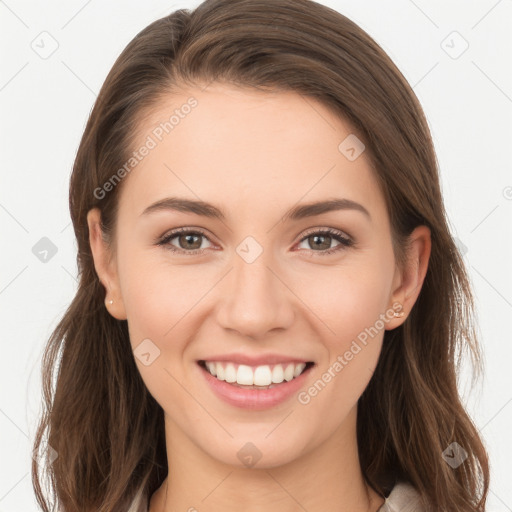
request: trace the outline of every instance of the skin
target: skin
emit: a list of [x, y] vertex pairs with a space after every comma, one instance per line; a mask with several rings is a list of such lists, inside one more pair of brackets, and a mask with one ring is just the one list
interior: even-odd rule
[[[354, 129], [317, 101], [289, 92], [266, 93], [215, 83], [204, 90], [189, 87], [163, 99], [140, 127], [141, 144], [156, 126], [192, 95], [199, 103], [125, 178], [120, 196], [115, 255], [99, 234], [100, 210], [92, 209], [88, 215], [91, 247], [98, 276], [105, 287], [108, 311], [117, 319], [127, 319], [133, 349], [148, 337], [161, 353], [148, 367], [134, 358], [146, 386], [164, 410], [169, 476], [151, 498], [150, 512], [199, 510], [204, 511], [334, 511], [338, 512], [375, 511], [385, 502], [363, 479], [359, 463], [356, 434], [357, 402], [372, 376], [379, 357], [385, 329], [393, 329], [404, 322], [418, 296], [427, 268], [431, 245], [429, 228], [421, 225], [412, 232], [408, 264], [399, 270], [393, 253], [388, 212], [365, 152], [351, 162], [337, 148]], [[402, 304], [405, 317], [389, 319], [375, 337], [307, 404], [300, 404], [295, 396], [275, 407], [261, 411], [239, 409], [218, 399], [203, 379], [196, 360], [228, 352], [256, 354], [271, 352], [295, 356], [316, 362], [303, 389], [311, 387], [364, 329], [373, 325], [396, 302]], [[170, 195], [211, 202], [226, 211], [226, 221], [170, 210], [140, 216], [147, 206]], [[280, 221], [287, 210], [297, 204], [338, 197], [354, 200], [367, 208], [371, 218], [356, 210], [338, 210], [299, 220]], [[319, 253], [340, 244], [334, 237], [318, 247], [305, 231], [332, 227], [356, 242], [328, 256]], [[181, 255], [156, 244], [155, 240], [178, 227], [203, 228], [207, 237], [189, 241], [175, 237], [171, 242]], [[250, 264], [235, 251], [246, 236], [252, 236], [264, 251]], [[262, 454], [254, 467], [245, 467], [236, 454], [250, 440]], [[185, 253], [198, 246], [205, 252], [193, 255]]]

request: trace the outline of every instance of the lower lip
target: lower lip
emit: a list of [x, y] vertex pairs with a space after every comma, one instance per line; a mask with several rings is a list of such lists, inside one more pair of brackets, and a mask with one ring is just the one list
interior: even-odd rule
[[224, 381], [222, 381], [213, 376], [204, 368], [198, 364], [200, 370], [213, 392], [221, 399], [229, 404], [243, 409], [260, 410], [271, 408], [287, 400], [303, 386], [311, 369], [314, 365], [307, 369], [300, 375], [290, 381], [283, 381], [283, 383], [275, 384], [273, 388], [267, 389], [258, 389], [240, 388]]

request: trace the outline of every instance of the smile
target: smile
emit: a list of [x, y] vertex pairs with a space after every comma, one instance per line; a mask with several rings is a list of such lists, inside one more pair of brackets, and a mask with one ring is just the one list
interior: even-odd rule
[[209, 372], [213, 376], [222, 381], [238, 386], [248, 388], [265, 388], [269, 389], [285, 381], [289, 382], [295, 378], [299, 377], [308, 367], [314, 364], [312, 362], [306, 363], [302, 362], [298, 363], [291, 362], [286, 364], [260, 365], [255, 367], [231, 362], [218, 362], [200, 361], [199, 364]]
[[[316, 364], [312, 362], [288, 362], [284, 364], [280, 364], [253, 366], [224, 361], [212, 361], [199, 360], [197, 364], [207, 386], [218, 398], [232, 406], [254, 411], [272, 408], [289, 400], [305, 386], [312, 369]], [[226, 376], [231, 382], [226, 380]]]

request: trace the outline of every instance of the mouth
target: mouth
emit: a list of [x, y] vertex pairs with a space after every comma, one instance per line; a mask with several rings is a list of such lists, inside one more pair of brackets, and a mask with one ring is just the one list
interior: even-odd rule
[[281, 364], [274, 364], [254, 366], [250, 366], [227, 361], [225, 362], [200, 360], [196, 362], [207, 373], [219, 381], [223, 381], [235, 387], [246, 389], [258, 389], [260, 390], [271, 389], [296, 379], [311, 369], [316, 364], [312, 361], [306, 362], [292, 362]]

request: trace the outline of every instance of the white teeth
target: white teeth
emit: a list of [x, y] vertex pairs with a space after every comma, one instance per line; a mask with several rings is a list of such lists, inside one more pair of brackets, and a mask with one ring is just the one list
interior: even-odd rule
[[293, 379], [294, 373], [294, 365], [289, 363], [284, 371], [284, 379], [287, 381], [289, 381]]
[[211, 362], [207, 362], [206, 365], [210, 373], [214, 376], [216, 376], [217, 372], [216, 371], [216, 364]]
[[217, 379], [221, 380], [225, 380], [225, 371], [223, 366], [217, 363], [216, 367], [216, 371], [217, 375], [216, 374]]
[[231, 383], [242, 385], [270, 386], [272, 384], [277, 384], [281, 383], [285, 380], [290, 381], [294, 378], [299, 376], [304, 370], [306, 363], [288, 363], [284, 368], [282, 364], [274, 365], [272, 369], [269, 365], [263, 365], [256, 367], [241, 364], [236, 367], [235, 363], [206, 362], [205, 365], [209, 372], [218, 379]]
[[228, 363], [226, 366], [225, 371], [225, 378], [226, 382], [231, 383], [236, 382], [237, 378], [237, 372], [234, 365], [232, 363]]
[[251, 367], [244, 365], [239, 365], [237, 373], [237, 377], [236, 381], [238, 384], [247, 385], [253, 385], [254, 383], [254, 379], [253, 372], [251, 368]]
[[254, 372], [254, 385], [263, 386], [269, 386], [272, 382], [272, 375], [269, 365], [265, 366], [258, 366]]
[[284, 373], [282, 365], [277, 365], [273, 368], [272, 375], [272, 382], [275, 383], [279, 383], [283, 382], [284, 378]]
[[306, 365], [306, 363], [303, 363], [296, 365], [294, 369], [294, 373], [293, 376], [296, 377], [300, 375], [304, 369]]

